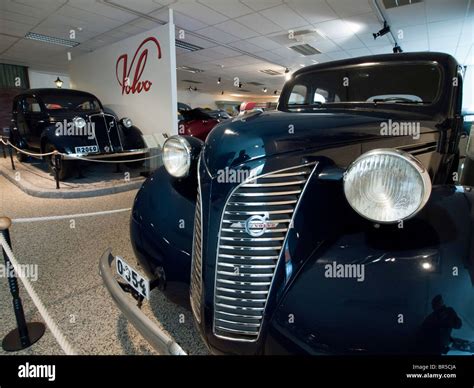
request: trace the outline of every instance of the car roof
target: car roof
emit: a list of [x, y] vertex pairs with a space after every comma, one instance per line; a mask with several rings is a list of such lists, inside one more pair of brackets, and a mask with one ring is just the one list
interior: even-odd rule
[[320, 70], [331, 69], [337, 67], [349, 66], [367, 63], [381, 62], [385, 63], [405, 61], [435, 61], [441, 63], [451, 63], [457, 65], [456, 59], [449, 54], [437, 52], [411, 52], [409, 53], [395, 53], [374, 55], [327, 62], [308, 66], [300, 69], [294, 72], [292, 76], [296, 76], [308, 72]]
[[72, 95], [80, 96], [80, 95], [92, 97], [98, 99], [97, 97], [90, 93], [83, 91], [76, 90], [72, 89], [48, 88], [38, 88], [36, 89], [30, 89], [22, 91], [17, 97], [28, 95], [32, 95], [40, 97], [50, 95], [55, 95], [74, 96]]

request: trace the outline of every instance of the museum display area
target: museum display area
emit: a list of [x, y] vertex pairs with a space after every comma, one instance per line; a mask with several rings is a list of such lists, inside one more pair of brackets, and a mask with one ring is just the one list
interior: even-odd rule
[[[1, 360], [5, 360], [0, 387], [40, 383], [65, 385], [83, 379], [79, 367], [123, 384], [133, 377], [114, 373], [119, 368], [136, 372], [159, 366], [175, 375], [185, 368], [198, 372], [219, 362], [244, 368], [270, 367], [267, 360], [301, 370], [314, 370], [328, 378], [358, 376], [366, 383], [376, 378], [414, 384], [470, 386], [474, 383], [474, 131], [474, 2], [465, 0], [0, 0], [0, 252]], [[247, 357], [221, 359], [218, 355], [238, 355]], [[307, 357], [271, 358], [278, 355]]]

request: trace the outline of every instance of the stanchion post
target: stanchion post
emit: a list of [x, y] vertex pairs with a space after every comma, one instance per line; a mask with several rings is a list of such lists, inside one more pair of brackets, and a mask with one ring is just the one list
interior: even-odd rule
[[[17, 324], [17, 328], [9, 332], [4, 338], [2, 342], [2, 348], [6, 351], [16, 351], [27, 348], [37, 341], [43, 336], [45, 329], [44, 324], [38, 322], [26, 323], [22, 302], [19, 293], [18, 281], [12, 265], [2, 245], [2, 251], [6, 268], [8, 275], [8, 282], [13, 301], [13, 306]], [[7, 217], [0, 217], [0, 232], [11, 249], [11, 243], [9, 231], [11, 224], [11, 220]]]
[[13, 158], [13, 147], [10, 146], [9, 149], [9, 154], [11, 161], [12, 170], [16, 170]]
[[59, 178], [59, 174], [61, 167], [61, 154], [57, 153], [56, 153], [53, 155], [54, 159], [55, 178], [56, 182], [56, 189], [60, 189]]

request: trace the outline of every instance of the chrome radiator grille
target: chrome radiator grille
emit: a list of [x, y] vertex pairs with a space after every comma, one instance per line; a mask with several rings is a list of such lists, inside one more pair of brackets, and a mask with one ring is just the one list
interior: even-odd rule
[[193, 239], [191, 275], [190, 288], [190, 300], [192, 309], [196, 319], [200, 324], [201, 320], [201, 309], [202, 287], [202, 223], [201, 200], [200, 186], [198, 183], [198, 190], [196, 204]]
[[239, 185], [230, 195], [224, 209], [222, 220], [217, 253], [214, 307], [214, 334], [219, 337], [239, 341], [256, 341], [259, 335], [267, 300], [278, 260], [289, 228], [300, 197], [315, 164], [308, 164], [254, 177]]

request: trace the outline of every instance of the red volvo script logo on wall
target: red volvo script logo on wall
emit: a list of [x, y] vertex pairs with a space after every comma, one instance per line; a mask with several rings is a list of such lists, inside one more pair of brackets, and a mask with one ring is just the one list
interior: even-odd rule
[[157, 59], [161, 59], [161, 48], [158, 40], [154, 37], [148, 37], [138, 47], [128, 67], [128, 54], [123, 54], [117, 59], [116, 66], [116, 74], [117, 80], [122, 89], [122, 95], [125, 94], [146, 92], [150, 90], [152, 83], [150, 80], [141, 80], [141, 77], [146, 65], [148, 57], [148, 48], [144, 48], [145, 44], [155, 45], [157, 49]]

